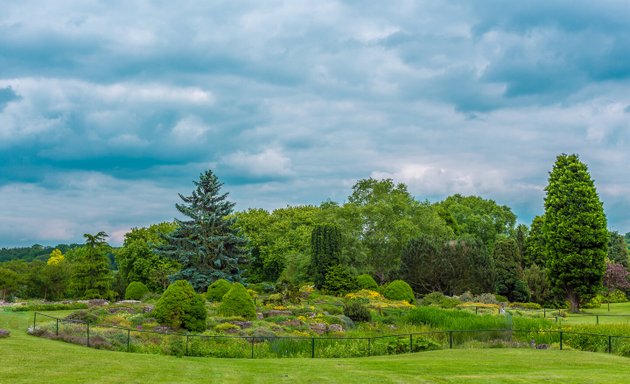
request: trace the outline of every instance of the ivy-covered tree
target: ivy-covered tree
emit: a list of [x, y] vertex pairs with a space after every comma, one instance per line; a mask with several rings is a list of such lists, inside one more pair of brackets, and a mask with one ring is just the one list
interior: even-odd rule
[[551, 284], [555, 291], [563, 294], [570, 303], [570, 312], [579, 312], [580, 306], [596, 294], [601, 287], [606, 266], [605, 261], [609, 236], [603, 207], [586, 165], [580, 161], [577, 155], [560, 154], [557, 159], [549, 176], [549, 181], [546, 189], [544, 227], [547, 261], [547, 266]]
[[320, 289], [324, 286], [326, 275], [331, 268], [341, 263], [341, 251], [342, 247], [341, 242], [341, 232], [338, 226], [332, 225], [319, 225], [313, 229], [311, 237], [311, 250], [312, 254], [311, 263], [311, 267], [314, 283], [316, 288]]
[[170, 276], [171, 280], [188, 280], [197, 292], [205, 292], [208, 286], [217, 279], [223, 278], [230, 281], [241, 281], [241, 265], [246, 255], [245, 240], [234, 226], [235, 217], [231, 216], [235, 204], [227, 200], [228, 193], [220, 193], [222, 185], [212, 171], [208, 170], [200, 175], [199, 181], [194, 181], [195, 188], [190, 196], [179, 195], [183, 202], [175, 206], [188, 220], [176, 220], [178, 227], [171, 233], [164, 236], [165, 243], [157, 248], [158, 254], [178, 262], [181, 266], [181, 270]]

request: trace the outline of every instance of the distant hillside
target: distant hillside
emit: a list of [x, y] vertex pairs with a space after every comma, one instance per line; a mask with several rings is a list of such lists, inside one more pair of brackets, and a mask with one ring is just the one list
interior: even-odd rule
[[0, 262], [4, 262], [14, 260], [23, 260], [29, 262], [35, 260], [40, 260], [44, 261], [47, 260], [51, 252], [56, 248], [60, 250], [65, 254], [68, 250], [81, 246], [78, 244], [73, 244], [69, 245], [65, 244], [60, 244], [56, 246], [44, 246], [37, 244], [30, 247], [0, 248]]

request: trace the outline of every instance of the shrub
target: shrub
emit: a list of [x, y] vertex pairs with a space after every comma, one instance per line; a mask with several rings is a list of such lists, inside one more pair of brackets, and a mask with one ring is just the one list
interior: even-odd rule
[[385, 289], [384, 288], [383, 295], [384, 297], [391, 300], [403, 300], [412, 303], [415, 299], [413, 291], [409, 284], [402, 280], [396, 280], [389, 283]]
[[357, 276], [356, 280], [359, 288], [362, 289], [370, 290], [374, 291], [378, 290], [378, 285], [371, 275], [367, 274], [363, 274], [358, 276]]
[[221, 301], [223, 297], [231, 288], [232, 284], [224, 279], [218, 279], [209, 286], [207, 290], [206, 297], [208, 301]]
[[87, 309], [89, 304], [85, 303], [76, 302], [74, 303], [51, 303], [41, 304], [19, 305], [5, 307], [5, 311], [6, 310], [14, 312], [29, 311], [43, 311], [64, 310]]
[[352, 275], [348, 268], [342, 265], [335, 265], [327, 270], [322, 288], [323, 291], [329, 294], [339, 296], [356, 290], [358, 286], [356, 277]]
[[242, 316], [248, 319], [256, 319], [256, 307], [251, 297], [243, 285], [239, 283], [234, 283], [231, 288], [223, 297], [221, 304], [218, 309], [219, 313], [224, 316]]
[[170, 285], [158, 301], [153, 313], [157, 321], [161, 324], [170, 326], [174, 328], [178, 328], [182, 327], [191, 331], [196, 331], [200, 332], [206, 330], [206, 322], [207, 314], [203, 298], [194, 291], [192, 285], [184, 280], [178, 280]]
[[623, 303], [628, 302], [628, 299], [626, 295], [623, 291], [616, 289], [606, 295], [604, 300], [603, 301], [603, 302], [612, 303]]
[[141, 282], [134, 281], [130, 283], [127, 287], [125, 291], [125, 300], [140, 300], [145, 295], [150, 292], [146, 285]]
[[0, 338], [6, 338], [10, 336], [10, 331], [4, 329], [0, 329]]
[[443, 308], [452, 308], [456, 307], [461, 303], [458, 299], [446, 296], [440, 292], [433, 292], [424, 296], [420, 302], [421, 305], [427, 306], [431, 305], [436, 306]]
[[495, 300], [501, 303], [508, 303], [509, 301], [507, 297], [497, 294], [495, 294]]
[[344, 315], [348, 317], [352, 320], [356, 322], [367, 322], [371, 321], [371, 314], [369, 310], [365, 305], [358, 301], [351, 301], [344, 306]]
[[241, 328], [237, 325], [231, 323], [225, 322], [227, 323], [222, 323], [215, 326], [215, 331], [223, 333], [233, 333], [238, 332]]
[[509, 304], [509, 307], [512, 308], [532, 309], [542, 309], [542, 307], [540, 304], [536, 303], [527, 302], [527, 303], [518, 302], [514, 302]]

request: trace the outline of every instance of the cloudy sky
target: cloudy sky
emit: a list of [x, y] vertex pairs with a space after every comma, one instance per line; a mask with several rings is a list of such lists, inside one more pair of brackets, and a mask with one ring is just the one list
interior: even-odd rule
[[455, 193], [479, 195], [512, 207], [521, 222], [529, 224], [533, 216], [541, 213], [548, 173], [559, 153], [579, 153], [595, 180], [611, 229], [630, 232], [630, 2], [624, 1], [327, 1], [57, 1], [2, 1], [0, 16], [0, 247], [82, 241], [82, 233], [108, 232], [116, 245], [129, 228], [174, 219], [178, 192], [188, 195], [201, 171], [210, 168], [217, 174], [240, 211], [254, 206], [271, 209], [288, 205], [317, 204], [325, 200], [345, 201], [357, 179], [369, 177], [389, 178], [406, 183], [417, 199], [435, 201]]

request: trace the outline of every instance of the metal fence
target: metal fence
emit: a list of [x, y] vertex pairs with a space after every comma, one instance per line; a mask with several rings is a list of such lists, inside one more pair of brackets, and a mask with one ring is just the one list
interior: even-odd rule
[[501, 347], [548, 349], [563, 349], [568, 348], [597, 352], [615, 353], [630, 357], [630, 336], [622, 336], [552, 330], [526, 330], [504, 329], [480, 330], [450, 330], [365, 337], [303, 337], [255, 335], [249, 336], [214, 335], [170, 333], [92, 324], [79, 321], [62, 319], [36, 312], [29, 333], [37, 336], [46, 337], [95, 348], [119, 351], [186, 356], [199, 356], [233, 358], [262, 358], [293, 357], [316, 358], [357, 357], [408, 353], [439, 349]]

